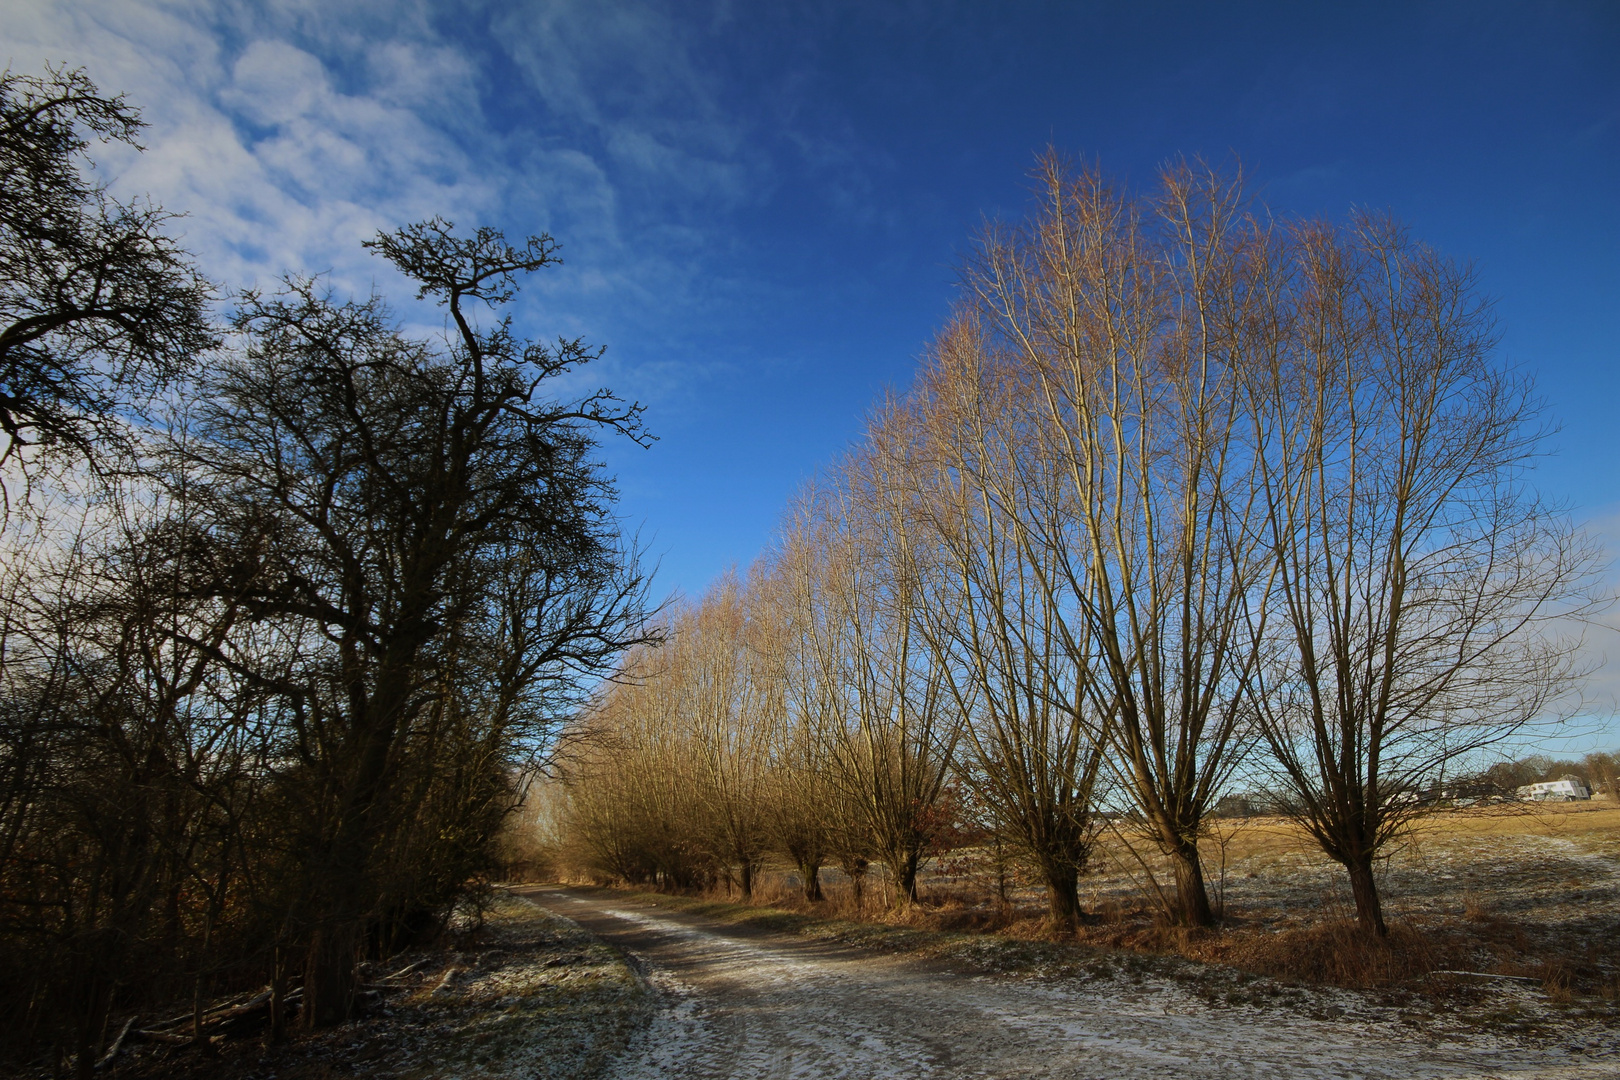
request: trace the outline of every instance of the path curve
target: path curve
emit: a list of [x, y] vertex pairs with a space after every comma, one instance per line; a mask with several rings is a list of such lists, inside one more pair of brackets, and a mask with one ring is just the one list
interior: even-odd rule
[[801, 1078], [1078, 1078], [1203, 1080], [1357, 1078], [1534, 1078], [1556, 1080], [1614, 1075], [1590, 1057], [1572, 1055], [1565, 1047], [1526, 1047], [1482, 1035], [1461, 1043], [1418, 1034], [1365, 1016], [1315, 1021], [1285, 1007], [1211, 1006], [1172, 981], [1113, 979], [1037, 979], [989, 976], [780, 935], [747, 931], [608, 891], [546, 887], [524, 891], [530, 899], [594, 932], [626, 954], [660, 995], [656, 1017], [608, 1073], [615, 1080], [797, 1080]]

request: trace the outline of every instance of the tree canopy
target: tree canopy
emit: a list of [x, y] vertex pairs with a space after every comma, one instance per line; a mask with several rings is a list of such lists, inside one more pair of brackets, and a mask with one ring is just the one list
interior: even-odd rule
[[0, 465], [17, 459], [26, 446], [39, 446], [46, 454], [96, 460], [125, 443], [122, 423], [158, 390], [189, 370], [216, 341], [206, 312], [213, 291], [170, 232], [174, 217], [147, 201], [118, 201], [91, 174], [95, 166], [88, 153], [93, 140], [139, 146], [140, 114], [120, 96], [104, 97], [83, 71], [57, 67], [39, 77], [0, 72], [0, 439]]

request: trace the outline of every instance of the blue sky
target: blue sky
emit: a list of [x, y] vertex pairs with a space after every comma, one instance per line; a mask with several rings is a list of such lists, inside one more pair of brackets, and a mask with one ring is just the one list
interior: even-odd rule
[[[1535, 373], [1559, 429], [1536, 481], [1604, 535], [1620, 535], [1620, 363], [1620, 3], [1494, 4], [667, 3], [151, 3], [132, 0], [7, 0], [0, 58], [25, 71], [51, 60], [84, 65], [105, 89], [126, 91], [151, 123], [145, 156], [107, 155], [113, 185], [186, 213], [186, 239], [214, 278], [237, 287], [293, 270], [326, 270], [340, 289], [398, 286], [357, 244], [376, 229], [436, 213], [517, 233], [546, 229], [562, 242], [566, 265], [523, 294], [519, 320], [533, 334], [583, 334], [609, 354], [585, 379], [646, 402], [655, 448], [608, 447], [627, 518], [661, 559], [660, 588], [698, 592], [715, 573], [755, 557], [794, 489], [858, 433], [863, 415], [884, 387], [906, 385], [919, 352], [952, 303], [954, 264], [986, 217], [1021, 215], [1032, 156], [1049, 143], [1140, 182], [1170, 155], [1239, 156], [1264, 198], [1279, 212], [1340, 215], [1355, 204], [1390, 209], [1446, 254], [1474, 261], [1500, 316], [1504, 356]], [[1597, 630], [1592, 655], [1620, 657], [1620, 637]]]

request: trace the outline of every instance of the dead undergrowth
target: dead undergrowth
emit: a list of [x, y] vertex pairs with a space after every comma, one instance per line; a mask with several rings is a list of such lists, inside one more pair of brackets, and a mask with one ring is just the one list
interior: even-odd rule
[[[366, 974], [374, 988], [359, 1016], [349, 1023], [315, 1033], [293, 1032], [285, 1042], [268, 1044], [263, 1031], [216, 1039], [201, 1047], [127, 1040], [97, 1075], [145, 1080], [321, 1080], [360, 1075], [375, 1080], [573, 1080], [598, 1076], [644, 1024], [652, 1006], [650, 990], [618, 953], [593, 936], [522, 899], [499, 896], [480, 929], [440, 948], [419, 950], [390, 958], [386, 970], [405, 974], [384, 979], [381, 968]], [[47, 1077], [51, 1071], [44, 1063], [32, 1075]]]

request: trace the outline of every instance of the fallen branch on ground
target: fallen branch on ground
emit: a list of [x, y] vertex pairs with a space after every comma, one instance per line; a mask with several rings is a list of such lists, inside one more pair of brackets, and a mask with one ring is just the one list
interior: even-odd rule
[[125, 1022], [117, 1037], [99, 1061], [95, 1064], [95, 1068], [99, 1070], [105, 1067], [119, 1054], [136, 1018], [133, 1014]]

